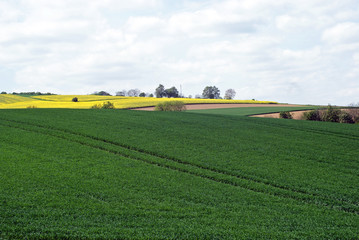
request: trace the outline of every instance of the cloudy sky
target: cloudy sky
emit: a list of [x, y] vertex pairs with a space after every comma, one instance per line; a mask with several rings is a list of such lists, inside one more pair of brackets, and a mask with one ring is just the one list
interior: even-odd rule
[[184, 96], [201, 94], [205, 86], [217, 86], [223, 96], [226, 89], [233, 88], [237, 91], [236, 99], [253, 99], [297, 103], [347, 105], [353, 102], [359, 102], [359, 5], [357, 0], [176, 0], [63, 0], [59, 1], [39, 0], [0, 0], [0, 90], [9, 92], [32, 91], [51, 92], [61, 94], [87, 94], [97, 91], [105, 90], [113, 94], [119, 90], [135, 88], [150, 93], [161, 83], [167, 88], [174, 86], [182, 90]]

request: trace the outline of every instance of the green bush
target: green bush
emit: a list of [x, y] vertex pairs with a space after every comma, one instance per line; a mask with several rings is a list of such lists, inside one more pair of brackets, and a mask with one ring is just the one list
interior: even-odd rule
[[102, 106], [103, 109], [114, 109], [115, 108], [113, 103], [109, 101], [105, 102], [104, 102]]
[[96, 104], [91, 107], [91, 109], [113, 109], [115, 108], [113, 103], [109, 101], [106, 102], [102, 103], [104, 104]]
[[339, 122], [340, 118], [341, 110], [339, 109], [333, 108], [333, 107], [329, 105], [327, 109], [324, 113], [322, 120], [322, 121], [331, 122]]
[[72, 102], [78, 102], [78, 98], [76, 97], [75, 96], [72, 100]]
[[321, 121], [320, 113], [319, 110], [310, 110], [312, 111], [305, 112], [303, 115], [304, 119], [306, 120], [317, 121]]
[[186, 107], [184, 102], [180, 101], [165, 101], [167, 102], [160, 103], [156, 105], [155, 110], [158, 111], [182, 111], [186, 110]]
[[293, 118], [290, 112], [288, 111], [281, 111], [280, 114], [280, 118], [287, 119], [292, 119]]
[[26, 107], [29, 109], [38, 108], [36, 106], [32, 105]]
[[91, 109], [101, 109], [102, 107], [102, 105], [100, 104], [96, 104], [92, 106]]

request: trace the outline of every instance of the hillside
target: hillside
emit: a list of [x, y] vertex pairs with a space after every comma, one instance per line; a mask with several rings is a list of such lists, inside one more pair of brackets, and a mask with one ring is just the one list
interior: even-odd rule
[[357, 154], [359, 139], [359, 126], [333, 123], [251, 118], [240, 116], [183, 112], [149, 112], [122, 110], [25, 109], [0, 110], [0, 183], [0, 238], [53, 238], [162, 239], [217, 238], [228, 239], [269, 238], [292, 239], [356, 239], [359, 233], [359, 160]]

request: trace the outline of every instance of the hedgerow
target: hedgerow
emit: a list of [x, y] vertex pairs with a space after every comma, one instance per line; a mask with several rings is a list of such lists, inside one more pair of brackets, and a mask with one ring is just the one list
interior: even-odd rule
[[330, 122], [349, 123], [358, 123], [359, 121], [359, 110], [358, 112], [356, 108], [351, 108], [342, 110], [329, 105], [326, 109], [322, 109], [318, 110], [319, 109], [309, 111], [304, 113], [303, 115], [303, 119], [305, 120], [318, 121]]
[[115, 107], [113, 103], [109, 101], [105, 102], [101, 104], [96, 104], [91, 107], [93, 109], [114, 109]]
[[280, 118], [287, 119], [292, 119], [293, 118], [290, 112], [288, 111], [281, 111], [280, 114]]
[[182, 111], [186, 110], [186, 107], [184, 102], [180, 101], [165, 101], [167, 102], [160, 103], [156, 105], [155, 110], [158, 111]]

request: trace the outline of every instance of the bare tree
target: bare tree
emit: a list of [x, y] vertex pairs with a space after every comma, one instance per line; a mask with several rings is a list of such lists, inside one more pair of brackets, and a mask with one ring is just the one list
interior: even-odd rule
[[140, 93], [140, 90], [138, 89], [130, 89], [127, 93], [128, 96], [133, 97], [138, 97]]
[[226, 90], [224, 98], [227, 99], [231, 100], [235, 97], [236, 93], [237, 92], [233, 89], [229, 89], [227, 90]]

